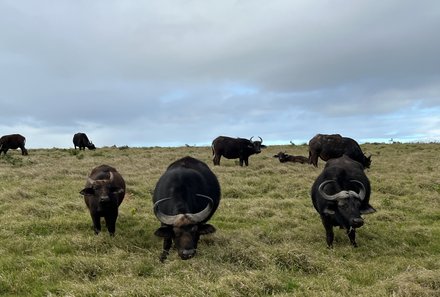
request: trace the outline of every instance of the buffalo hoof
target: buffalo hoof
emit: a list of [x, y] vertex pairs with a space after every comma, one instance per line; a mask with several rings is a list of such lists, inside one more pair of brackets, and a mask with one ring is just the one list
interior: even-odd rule
[[168, 251], [163, 251], [159, 258], [161, 263], [164, 263], [167, 258], [168, 254], [169, 254]]

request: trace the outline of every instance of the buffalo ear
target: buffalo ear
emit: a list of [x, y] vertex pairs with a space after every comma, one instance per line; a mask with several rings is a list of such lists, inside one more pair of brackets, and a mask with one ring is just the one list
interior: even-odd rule
[[94, 193], [94, 189], [92, 188], [85, 188], [79, 192], [81, 193], [79, 194], [86, 195], [93, 195]]
[[154, 232], [154, 236], [155, 235], [159, 237], [166, 238], [172, 238], [174, 234], [172, 228], [173, 227], [163, 226], [159, 228]]
[[200, 235], [204, 235], [216, 232], [216, 228], [213, 226], [209, 224], [203, 224], [198, 227], [198, 232]]
[[376, 212], [376, 211], [371, 205], [367, 204], [367, 205], [360, 209], [360, 213], [363, 214], [370, 214]]

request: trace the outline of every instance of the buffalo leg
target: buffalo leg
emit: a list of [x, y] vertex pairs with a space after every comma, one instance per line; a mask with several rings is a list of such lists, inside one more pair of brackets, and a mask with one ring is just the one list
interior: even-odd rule
[[350, 228], [347, 232], [347, 234], [353, 247], [357, 247], [357, 244], [355, 239], [356, 233], [355, 229], [354, 228]]
[[213, 158], [213, 161], [214, 165], [220, 165], [220, 161], [221, 155], [219, 155], [215, 154]]
[[325, 228], [326, 232], [326, 241], [329, 249], [333, 247], [334, 234], [333, 229], [333, 224], [332, 226], [331, 222], [327, 222], [323, 217], [322, 222]]
[[309, 161], [311, 165], [312, 163], [314, 167], [317, 167], [318, 159], [318, 154], [310, 154], [309, 157]]
[[94, 231], [96, 235], [100, 233], [101, 229], [100, 217], [95, 215], [92, 215], [92, 216]]
[[248, 166], [248, 158], [245, 158], [244, 160], [245, 166]]
[[115, 235], [116, 223], [117, 215], [110, 215], [105, 217], [105, 220], [108, 232], [109, 232], [110, 236], [114, 236]]
[[23, 146], [25, 145], [21, 146], [20, 147], [22, 154], [23, 155], [28, 155], [28, 153], [25, 147]]
[[172, 239], [170, 238], [164, 238], [163, 246], [163, 250], [161, 255], [160, 257], [160, 261], [163, 262], [165, 261], [169, 253], [169, 251], [172, 245]]

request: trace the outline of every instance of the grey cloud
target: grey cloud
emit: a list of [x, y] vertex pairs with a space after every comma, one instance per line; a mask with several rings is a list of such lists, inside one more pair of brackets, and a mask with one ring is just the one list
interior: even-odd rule
[[230, 1], [217, 2], [199, 1], [164, 1], [156, 2], [134, 1], [115, 2], [101, 1], [59, 1], [55, 2], [7, 1], [0, 2], [0, 106], [0, 132], [21, 131], [28, 133], [35, 146], [70, 145], [70, 134], [80, 129], [94, 134], [94, 141], [107, 145], [149, 145], [195, 143], [208, 143], [218, 134], [247, 137], [259, 135], [274, 142], [296, 140], [303, 141], [320, 132], [348, 134], [359, 139], [388, 138], [440, 138], [437, 112], [440, 105], [440, 61], [438, 57], [440, 42], [436, 32], [440, 25], [440, 4], [436, 1], [388, 1], [382, 2], [360, 1], [353, 2], [339, 1]]

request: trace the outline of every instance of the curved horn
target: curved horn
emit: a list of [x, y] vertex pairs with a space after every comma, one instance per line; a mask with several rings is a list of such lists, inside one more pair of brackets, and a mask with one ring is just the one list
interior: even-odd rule
[[211, 212], [213, 208], [213, 201], [211, 197], [204, 195], [200, 194], [196, 194], [196, 196], [202, 197], [207, 199], [208, 201], [208, 205], [201, 211], [197, 213], [193, 214], [186, 214], [186, 216], [190, 218], [194, 223], [199, 223], [206, 219], [211, 213]]
[[[208, 200], [208, 205], [201, 211], [197, 213], [187, 213], [183, 215], [195, 223], [199, 223], [206, 219], [211, 213], [213, 206], [213, 199], [208, 196], [200, 194], [196, 194], [196, 196], [203, 197]], [[154, 213], [161, 223], [168, 225], [174, 225], [176, 219], [183, 214], [173, 215], [167, 215], [163, 213], [159, 210], [159, 205], [163, 202], [167, 200], [172, 199], [172, 197], [168, 197], [160, 200], [155, 203], [153, 207]]]
[[252, 140], [254, 136], [253, 135], [250, 139], [251, 143], [252, 141]]
[[110, 171], [109, 174], [109, 181], [112, 182], [113, 182], [114, 178], [114, 175], [112, 171]]
[[362, 202], [365, 198], [366, 196], [366, 190], [364, 184], [358, 180], [350, 180], [350, 182], [358, 184], [360, 187], [359, 193], [355, 193]]
[[87, 178], [87, 182], [91, 184], [92, 186], [95, 182], [95, 180], [89, 177]]
[[261, 144], [263, 142], [262, 138], [259, 136], [258, 136], [260, 140]]
[[170, 199], [172, 199], [172, 197], [167, 197], [169, 198], [164, 198], [154, 203], [153, 209], [154, 213], [160, 222], [167, 225], [173, 225], [177, 217], [177, 215], [167, 215], [161, 212], [158, 207], [161, 203]]
[[328, 195], [328, 194], [324, 192], [323, 187], [329, 183], [336, 183], [336, 181], [332, 180], [326, 180], [320, 184], [318, 188], [318, 192], [321, 194], [324, 199], [331, 201], [335, 201], [339, 199], [344, 199], [349, 197], [350, 195], [348, 191], [341, 191], [337, 193], [332, 195]]

